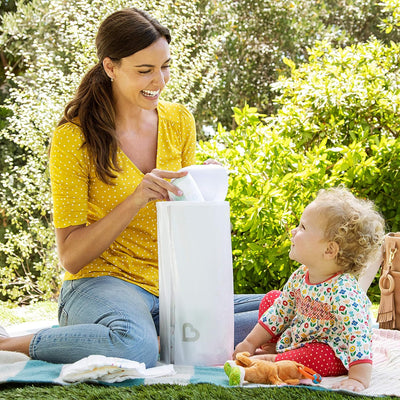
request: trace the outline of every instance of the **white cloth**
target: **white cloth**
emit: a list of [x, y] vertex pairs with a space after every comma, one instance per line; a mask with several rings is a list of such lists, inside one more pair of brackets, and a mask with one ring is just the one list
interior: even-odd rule
[[120, 382], [129, 379], [155, 377], [170, 376], [175, 374], [174, 366], [170, 364], [146, 369], [145, 364], [121, 358], [107, 357], [100, 355], [91, 355], [72, 364], [68, 364], [64, 365], [61, 371], [60, 378], [66, 382], [80, 382], [94, 380], [106, 382]]

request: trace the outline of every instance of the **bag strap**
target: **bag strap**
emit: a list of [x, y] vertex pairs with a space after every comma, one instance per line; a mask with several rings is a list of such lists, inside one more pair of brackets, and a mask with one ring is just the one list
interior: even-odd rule
[[379, 287], [381, 291], [381, 294], [386, 295], [391, 294], [394, 290], [394, 286], [395, 282], [390, 272], [392, 268], [393, 260], [398, 250], [396, 246], [396, 240], [390, 240], [390, 236], [385, 239], [385, 255], [382, 270], [381, 276], [379, 280]]
[[384, 245], [384, 260], [382, 266], [381, 276], [379, 280], [379, 287], [381, 292], [381, 296], [377, 319], [380, 328], [385, 329], [393, 329], [395, 326], [395, 318], [394, 295], [395, 283], [394, 279], [390, 273], [392, 268], [394, 258], [398, 250], [397, 243], [400, 237], [399, 233], [393, 233], [386, 235]]

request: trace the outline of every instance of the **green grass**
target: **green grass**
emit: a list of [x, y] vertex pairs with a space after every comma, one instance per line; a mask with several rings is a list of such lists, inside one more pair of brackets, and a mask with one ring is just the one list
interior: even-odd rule
[[[181, 400], [188, 399], [219, 399], [223, 400], [250, 399], [262, 400], [266, 399], [289, 400], [330, 400], [371, 399], [371, 397], [326, 391], [313, 390], [306, 388], [289, 387], [275, 388], [229, 388], [221, 387], [210, 384], [202, 384], [182, 386], [176, 385], [154, 385], [131, 387], [104, 386], [88, 384], [81, 384], [65, 386], [5, 384], [0, 386], [0, 400], [7, 399], [20, 400], [73, 399], [98, 400], [102, 399], [111, 400], [128, 400], [160, 399], [164, 400], [173, 399]], [[30, 306], [16, 307], [6, 303], [0, 303], [0, 323], [4, 326], [33, 321], [56, 318], [58, 305], [54, 302], [42, 302]], [[378, 306], [373, 305], [373, 313], [375, 316]], [[397, 399], [394, 397], [379, 397], [379, 399]]]
[[[357, 399], [361, 400], [372, 399], [370, 397], [332, 392], [293, 387], [271, 388], [226, 388], [208, 384], [200, 384], [183, 386], [175, 385], [156, 385], [129, 387], [114, 387], [85, 384], [79, 384], [70, 386], [50, 386], [0, 387], [0, 400], [7, 399], [20, 400], [73, 399], [98, 400], [102, 399], [111, 400], [128, 400], [160, 399], [164, 400], [175, 399], [183, 400], [187, 399], [202, 400], [207, 399], [230, 400], [245, 400], [249, 399], [265, 400], [269, 399], [284, 400], [352, 400]], [[379, 397], [379, 399], [397, 399], [394, 397]]]
[[0, 324], [5, 327], [12, 325], [28, 322], [31, 322], [43, 320], [49, 320], [57, 318], [57, 303], [54, 301], [47, 301], [43, 302], [40, 302], [25, 306], [19, 307], [7, 302], [0, 302]]

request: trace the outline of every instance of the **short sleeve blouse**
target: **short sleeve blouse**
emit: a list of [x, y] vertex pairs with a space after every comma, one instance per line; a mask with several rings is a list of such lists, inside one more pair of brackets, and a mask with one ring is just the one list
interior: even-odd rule
[[[121, 170], [114, 181], [115, 185], [107, 185], [98, 178], [84, 142], [84, 136], [79, 127], [71, 123], [67, 123], [58, 127], [53, 134], [50, 155], [50, 168], [54, 224], [56, 228], [85, 224], [92, 224], [106, 215], [134, 191], [144, 175], [119, 148], [117, 158]], [[149, 203], [136, 215], [128, 226], [103, 254], [84, 267], [76, 274], [65, 273], [65, 280], [110, 275], [136, 284], [158, 296], [158, 261], [156, 207], [154, 201]], [[196, 132], [194, 119], [191, 113], [182, 105], [160, 101], [157, 108], [158, 120], [157, 169], [176, 171], [181, 168], [195, 163]]]

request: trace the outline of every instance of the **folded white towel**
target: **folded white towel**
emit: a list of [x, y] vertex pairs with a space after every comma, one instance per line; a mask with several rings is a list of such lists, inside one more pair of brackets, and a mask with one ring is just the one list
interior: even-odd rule
[[172, 364], [146, 369], [145, 364], [121, 358], [107, 357], [100, 355], [91, 355], [72, 364], [68, 364], [64, 365], [61, 371], [60, 378], [66, 382], [80, 382], [94, 380], [106, 382], [120, 382], [129, 379], [167, 376], [176, 374]]

